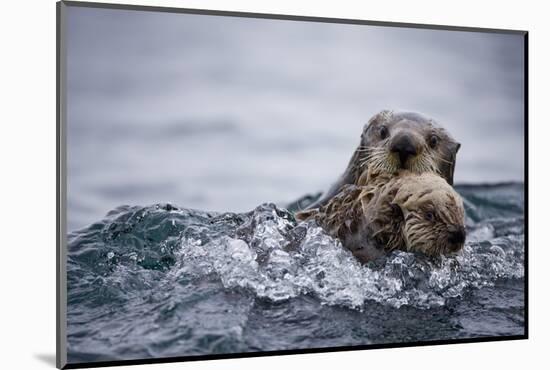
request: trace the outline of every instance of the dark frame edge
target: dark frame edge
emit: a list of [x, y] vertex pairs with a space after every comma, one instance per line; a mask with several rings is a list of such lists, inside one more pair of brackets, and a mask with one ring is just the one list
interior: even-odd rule
[[458, 339], [411, 342], [401, 343], [369, 344], [369, 345], [316, 348], [272, 351], [264, 352], [251, 352], [208, 355], [189, 356], [158, 358], [127, 360], [118, 360], [67, 364], [63, 369], [74, 369], [103, 367], [136, 365], [165, 363], [231, 359], [251, 358], [287, 355], [311, 354], [341, 352], [350, 352], [362, 350], [370, 350], [400, 348], [458, 344], [467, 344], [528, 339], [526, 335], [517, 335], [513, 336], [491, 337], [482, 337]]
[[524, 143], [523, 145], [524, 153], [523, 158], [524, 162], [523, 166], [524, 172], [524, 176], [523, 181], [525, 185], [524, 190], [524, 225], [523, 229], [524, 237], [524, 253], [525, 255], [523, 263], [525, 289], [524, 292], [524, 313], [525, 337], [529, 339], [529, 32], [525, 32], [523, 36], [523, 63], [524, 79], [523, 96], [524, 121], [523, 124], [524, 129], [523, 136]]
[[66, 121], [66, 32], [66, 4], [60, 0], [56, 5], [56, 208], [56, 324], [56, 367], [62, 369], [67, 365], [67, 354], [66, 335], [67, 331], [66, 316], [67, 299], [66, 282], [66, 178]]
[[452, 31], [473, 32], [497, 33], [506, 34], [526, 34], [526, 30], [503, 29], [441, 25], [413, 23], [366, 20], [343, 18], [333, 18], [317, 16], [306, 16], [282, 14], [262, 13], [235, 11], [229, 11], [210, 9], [185, 8], [162, 6], [154, 6], [125, 4], [119, 3], [88, 2], [69, 0], [61, 0], [65, 5], [75, 7], [83, 7], [99, 9], [112, 9], [136, 11], [147, 11], [192, 14], [198, 15], [221, 16], [268, 19], [275, 20], [304, 21], [324, 23], [335, 23], [355, 25], [369, 25], [373, 26], [424, 29]]

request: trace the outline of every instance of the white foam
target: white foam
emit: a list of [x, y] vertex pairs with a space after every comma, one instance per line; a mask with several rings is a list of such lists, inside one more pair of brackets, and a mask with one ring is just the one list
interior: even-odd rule
[[[481, 236], [493, 236], [484, 226], [470, 237], [464, 249], [459, 255], [434, 261], [426, 258], [399, 251], [391, 253], [382, 264], [377, 266], [363, 266], [335, 239], [326, 234], [322, 229], [309, 224], [306, 235], [297, 247], [290, 248], [286, 235], [291, 225], [288, 220], [275, 215], [275, 219], [263, 220], [258, 219], [248, 243], [242, 239], [223, 236], [203, 244], [194, 239], [183, 239], [180, 260], [177, 266], [178, 272], [199, 275], [215, 273], [226, 288], [247, 288], [258, 296], [276, 301], [285, 300], [303, 294], [312, 294], [319, 298], [323, 304], [338, 305], [360, 309], [368, 299], [395, 307], [407, 305], [423, 308], [444, 305], [449, 298], [458, 297], [467, 289], [493, 285], [498, 278], [523, 278], [523, 237], [494, 238], [480, 242]], [[268, 256], [260, 261], [257, 254], [261, 252]]]

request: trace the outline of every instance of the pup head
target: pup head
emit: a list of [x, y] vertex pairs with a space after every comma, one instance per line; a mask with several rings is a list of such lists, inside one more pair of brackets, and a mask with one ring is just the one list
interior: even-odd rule
[[419, 251], [429, 255], [449, 254], [457, 252], [463, 248], [465, 240], [465, 214], [462, 199], [446, 181], [437, 175], [429, 173], [424, 173], [420, 175], [410, 174], [403, 177], [393, 202], [394, 207], [398, 207], [402, 213], [403, 221], [402, 233], [408, 251]]

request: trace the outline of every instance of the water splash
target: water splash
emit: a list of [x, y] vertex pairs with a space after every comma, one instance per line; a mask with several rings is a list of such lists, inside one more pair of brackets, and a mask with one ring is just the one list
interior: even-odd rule
[[468, 237], [464, 250], [455, 257], [433, 258], [397, 251], [380, 260], [362, 266], [334, 239], [313, 223], [297, 224], [291, 213], [272, 204], [264, 204], [247, 213], [216, 213], [179, 208], [166, 203], [145, 207], [122, 206], [110, 212], [105, 219], [69, 235], [67, 317], [69, 360], [75, 362], [303, 348], [314, 348], [375, 343], [394, 343], [398, 341], [464, 338], [476, 336], [521, 334], [523, 329], [523, 288], [524, 264], [523, 187], [513, 185], [506, 187], [469, 187], [459, 190], [466, 201]]
[[[445, 257], [434, 259], [399, 251], [394, 252], [384, 261], [363, 266], [357, 262], [350, 252], [344, 249], [339, 241], [329, 236], [320, 228], [313, 224], [296, 226], [305, 235], [296, 247], [292, 249], [289, 232], [294, 225], [289, 219], [276, 216], [276, 211], [283, 212], [272, 206], [273, 220], [261, 224], [251, 229], [249, 237], [235, 238], [224, 236], [202, 244], [200, 240], [182, 239], [181, 262], [176, 268], [183, 273], [193, 273], [198, 275], [217, 274], [225, 288], [245, 288], [253, 291], [255, 295], [276, 301], [288, 299], [304, 294], [314, 294], [323, 304], [340, 305], [360, 309], [368, 299], [396, 307], [403, 305], [412, 305], [418, 307], [428, 307], [445, 304], [446, 299], [460, 296], [465, 289], [492, 285], [499, 279], [523, 277], [523, 238], [519, 236], [495, 238], [481, 242], [468, 241], [463, 252], [455, 257]], [[270, 206], [263, 206], [254, 212], [256, 218]]]
[[[149, 207], [122, 207], [110, 213], [109, 219], [71, 236], [69, 260], [74, 272], [87, 267], [90, 275], [75, 285], [80, 288], [87, 283], [95, 284], [101, 278], [113, 297], [128, 296], [132, 291], [149, 288], [152, 282], [135, 277], [148, 270], [162, 272], [159, 280], [176, 279], [190, 280], [213, 275], [228, 290], [242, 289], [256, 296], [278, 302], [304, 295], [314, 295], [322, 304], [335, 305], [362, 310], [366, 302], [373, 301], [394, 307], [406, 305], [423, 308], [445, 305], [447, 299], [459, 297], [469, 290], [494, 285], [498, 279], [523, 278], [524, 241], [521, 217], [501, 219], [476, 223], [469, 214], [469, 235], [464, 249], [458, 256], [433, 258], [397, 251], [380, 260], [362, 266], [341, 244], [312, 222], [297, 224], [291, 213], [272, 204], [264, 204], [245, 214], [225, 213], [221, 214], [182, 209], [169, 205], [157, 205]], [[75, 298], [75, 292], [82, 289], [69, 289], [69, 299]]]

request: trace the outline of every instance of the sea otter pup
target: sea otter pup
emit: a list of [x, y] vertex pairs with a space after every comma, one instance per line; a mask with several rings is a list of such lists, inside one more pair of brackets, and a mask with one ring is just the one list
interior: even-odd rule
[[446, 130], [437, 124], [434, 120], [417, 113], [407, 112], [395, 112], [384, 110], [372, 117], [364, 127], [359, 145], [353, 154], [344, 173], [318, 201], [307, 208], [316, 208], [327, 203], [340, 189], [344, 184], [352, 184], [359, 185], [358, 180], [366, 170], [373, 169], [379, 172], [391, 173], [401, 169], [405, 169], [417, 173], [431, 172], [440, 175], [452, 186], [453, 180], [456, 154], [460, 147], [459, 143], [454, 140]]
[[433, 173], [416, 174], [406, 170], [402, 170], [395, 174], [382, 173], [374, 175], [367, 173], [360, 180], [367, 184], [362, 186], [352, 185], [344, 185], [339, 193], [332, 198], [328, 204], [317, 209], [305, 210], [296, 214], [297, 220], [306, 220], [313, 219], [329, 234], [340, 239], [344, 247], [348, 249], [363, 263], [373, 260], [395, 249], [423, 252], [428, 255], [448, 254], [459, 251], [463, 247], [465, 240], [465, 217], [462, 199], [444, 179]]

